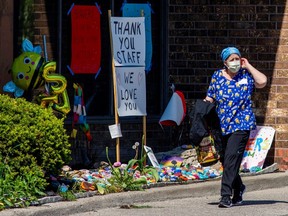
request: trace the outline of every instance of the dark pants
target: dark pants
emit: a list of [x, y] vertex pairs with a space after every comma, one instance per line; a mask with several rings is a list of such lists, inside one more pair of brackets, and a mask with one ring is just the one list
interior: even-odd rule
[[232, 190], [240, 190], [241, 185], [243, 184], [241, 178], [239, 174], [239, 171], [244, 152], [246, 144], [249, 138], [250, 132], [245, 130], [246, 131], [241, 130], [243, 131], [237, 131], [228, 135], [224, 136], [223, 137], [223, 152], [224, 158], [220, 159], [223, 165], [223, 173], [221, 185], [221, 196], [232, 196]]

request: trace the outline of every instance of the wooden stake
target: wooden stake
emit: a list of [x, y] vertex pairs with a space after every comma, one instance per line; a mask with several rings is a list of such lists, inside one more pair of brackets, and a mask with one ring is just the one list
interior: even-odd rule
[[[147, 129], [146, 131], [147, 123], [147, 116], [143, 116], [143, 130], [144, 142], [143, 140], [144, 144], [145, 146], [147, 142]], [[141, 17], [144, 17], [144, 12], [145, 11], [141, 10]], [[146, 159], [144, 162], [144, 165], [146, 165]], [[145, 75], [146, 77], [146, 72]]]
[[[111, 10], [108, 10], [108, 15], [109, 25], [110, 35], [111, 53], [112, 72], [113, 82], [113, 86], [114, 104], [114, 108], [115, 124], [118, 125], [119, 123], [119, 118], [117, 109], [118, 105], [117, 97], [117, 93], [116, 84], [117, 86], [116, 80], [116, 76], [114, 60], [114, 56], [113, 45], [111, 27]], [[116, 139], [116, 161], [119, 162], [120, 162], [120, 140], [118, 136]]]

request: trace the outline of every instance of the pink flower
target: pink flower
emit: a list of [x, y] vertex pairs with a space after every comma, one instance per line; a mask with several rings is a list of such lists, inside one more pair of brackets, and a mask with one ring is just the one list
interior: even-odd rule
[[121, 162], [116, 162], [112, 165], [115, 167], [120, 167], [121, 166]]

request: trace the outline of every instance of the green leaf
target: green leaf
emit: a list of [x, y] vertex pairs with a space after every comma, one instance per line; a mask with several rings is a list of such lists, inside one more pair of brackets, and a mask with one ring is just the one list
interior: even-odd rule
[[105, 185], [101, 183], [97, 183], [96, 186], [97, 184], [97, 189], [100, 194], [105, 194], [105, 189], [106, 189]]
[[4, 201], [4, 203], [10, 207], [14, 206], [12, 202], [11, 202], [6, 199], [2, 200]]
[[133, 167], [134, 165], [139, 163], [139, 161], [135, 159], [133, 159], [129, 160], [129, 161], [126, 168], [127, 170]]
[[133, 183], [136, 184], [141, 184], [142, 185], [147, 184], [147, 181], [145, 177], [141, 177], [137, 179], [135, 179]]

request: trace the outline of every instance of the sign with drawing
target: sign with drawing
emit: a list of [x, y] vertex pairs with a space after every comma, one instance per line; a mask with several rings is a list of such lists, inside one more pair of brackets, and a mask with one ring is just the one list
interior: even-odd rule
[[256, 129], [251, 131], [249, 140], [246, 146], [241, 164], [241, 170], [245, 169], [258, 168], [262, 169], [264, 163], [268, 152], [272, 144], [275, 132], [275, 131], [276, 130], [271, 127], [261, 126], [257, 126], [257, 128]]

